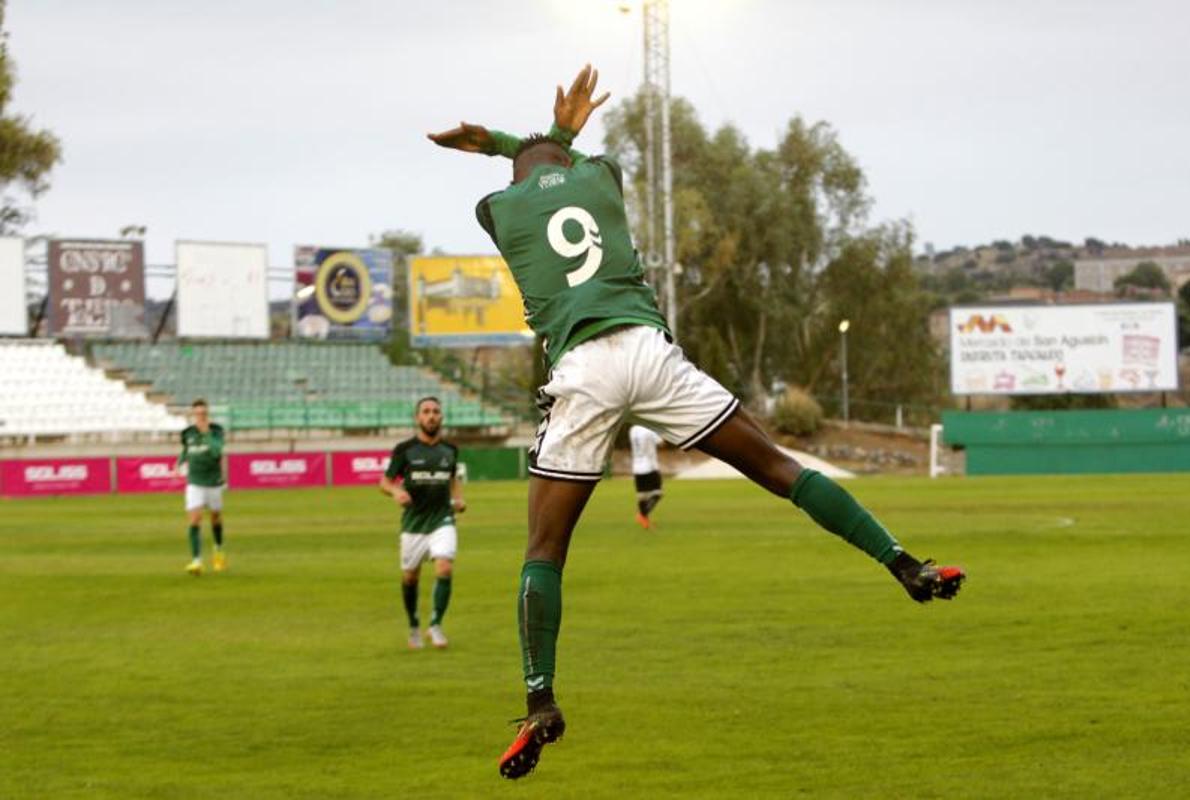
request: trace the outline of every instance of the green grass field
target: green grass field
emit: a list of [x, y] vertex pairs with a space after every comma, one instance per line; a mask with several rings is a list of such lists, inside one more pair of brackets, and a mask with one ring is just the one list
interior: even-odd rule
[[629, 480], [608, 481], [598, 490], [576, 535], [568, 566], [557, 692], [570, 724], [565, 741], [547, 749], [535, 775], [514, 784], [499, 779], [495, 763], [515, 731], [506, 721], [523, 714], [514, 606], [525, 519], [523, 483], [469, 486], [445, 652], [405, 650], [392, 505], [372, 489], [241, 493], [228, 496], [229, 574], [189, 578], [180, 495], [0, 501], [0, 798], [260, 798], [1063, 797], [1184, 797], [1190, 785], [1190, 482], [1185, 475], [1030, 479], [866, 479], [849, 485], [917, 554], [961, 562], [972, 576], [957, 601], [918, 607], [880, 568], [790, 507], [743, 482], [669, 483], [652, 534], [635, 529]]

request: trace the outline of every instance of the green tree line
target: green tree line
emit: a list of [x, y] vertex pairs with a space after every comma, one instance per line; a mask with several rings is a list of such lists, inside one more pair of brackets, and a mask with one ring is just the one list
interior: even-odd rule
[[[809, 123], [796, 114], [786, 123], [774, 148], [753, 147], [732, 124], [708, 131], [689, 102], [678, 97], [671, 104], [676, 239], [678, 324], [682, 346], [699, 365], [755, 406], [779, 384], [798, 385], [823, 398], [840, 393], [840, 320], [850, 319], [848, 359], [852, 400], [932, 404], [940, 398], [944, 372], [939, 351], [927, 328], [931, 297], [923, 291], [913, 267], [911, 226], [904, 222], [872, 226], [866, 220], [872, 202], [862, 170], [826, 122]], [[605, 148], [634, 178], [624, 189], [634, 212], [637, 242], [644, 242], [644, 97], [640, 95], [624, 101], [607, 114]]]

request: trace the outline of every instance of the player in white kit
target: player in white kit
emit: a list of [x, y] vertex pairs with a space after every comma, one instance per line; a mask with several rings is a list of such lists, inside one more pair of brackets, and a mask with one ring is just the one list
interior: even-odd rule
[[637, 523], [647, 530], [651, 527], [650, 514], [662, 498], [662, 483], [657, 454], [657, 446], [663, 441], [659, 435], [648, 428], [638, 425], [631, 425], [629, 433], [632, 455], [632, 469], [636, 490], [638, 511], [636, 517]]

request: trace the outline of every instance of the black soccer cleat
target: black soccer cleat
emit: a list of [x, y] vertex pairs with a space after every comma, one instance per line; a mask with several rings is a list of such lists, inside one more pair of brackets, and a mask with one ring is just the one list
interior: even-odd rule
[[554, 703], [522, 719], [515, 739], [502, 756], [499, 763], [499, 770], [502, 777], [509, 779], [517, 779], [530, 774], [537, 765], [543, 746], [557, 741], [562, 737], [566, 726], [561, 710]]
[[887, 567], [902, 585], [913, 600], [923, 604], [935, 598], [947, 600], [955, 598], [967, 574], [958, 566], [939, 566], [931, 559], [919, 563], [903, 552]]

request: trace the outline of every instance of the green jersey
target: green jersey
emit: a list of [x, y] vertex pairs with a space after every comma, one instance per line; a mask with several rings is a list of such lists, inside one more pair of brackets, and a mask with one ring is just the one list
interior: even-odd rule
[[222, 462], [224, 431], [220, 425], [211, 422], [208, 432], [204, 434], [196, 427], [192, 425], [184, 429], [181, 434], [182, 452], [178, 460], [179, 464], [185, 463], [187, 467], [187, 482], [191, 485], [206, 487], [217, 487], [223, 485]]
[[621, 168], [608, 157], [588, 157], [571, 150], [572, 166], [538, 165], [525, 180], [484, 197], [477, 206], [477, 217], [509, 266], [523, 299], [527, 324], [545, 340], [547, 360], [551, 368], [566, 350], [609, 328], [623, 324], [643, 324], [669, 331], [653, 290], [645, 281], [640, 259], [632, 243], [622, 191]]
[[405, 508], [402, 518], [402, 532], [429, 534], [441, 526], [454, 524], [451, 488], [457, 465], [457, 449], [454, 445], [441, 440], [435, 444], [427, 444], [415, 437], [399, 443], [393, 450], [385, 475], [391, 480], [401, 479], [403, 487], [411, 496], [412, 502]]

